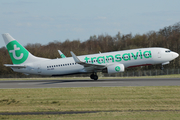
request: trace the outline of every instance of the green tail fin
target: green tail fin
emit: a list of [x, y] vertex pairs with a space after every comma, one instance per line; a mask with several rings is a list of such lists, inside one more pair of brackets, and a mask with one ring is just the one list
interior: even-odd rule
[[13, 63], [14, 64], [20, 64], [24, 63], [27, 59], [29, 55], [29, 51], [28, 51], [13, 38], [9, 33], [4, 33], [6, 34], [2, 34], [4, 40], [6, 44], [6, 49], [7, 47], [10, 56]]

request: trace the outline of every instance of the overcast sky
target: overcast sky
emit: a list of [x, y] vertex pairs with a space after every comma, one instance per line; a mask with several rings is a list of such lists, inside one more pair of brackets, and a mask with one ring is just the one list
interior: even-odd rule
[[[133, 35], [138, 34], [142, 34], [146, 33], [150, 31], [157, 31], [162, 28], [166, 26], [172, 25], [180, 21], [180, 0], [0, 0], [0, 33], [10, 33], [20, 44], [25, 45], [29, 43], [33, 44], [36, 43], [47, 44], [56, 40], [63, 42], [67, 39], [71, 40], [78, 40], [83, 41], [88, 40], [90, 36], [106, 34], [114, 36], [120, 31], [120, 33], [125, 34], [132, 33]], [[5, 46], [2, 36], [0, 38], [0, 47]]]

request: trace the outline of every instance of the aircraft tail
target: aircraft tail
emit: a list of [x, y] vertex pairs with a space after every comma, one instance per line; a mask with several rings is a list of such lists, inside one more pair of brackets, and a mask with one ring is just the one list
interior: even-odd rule
[[20, 44], [8, 33], [4, 33], [6, 34], [2, 34], [4, 40], [6, 45], [6, 47], [8, 51], [10, 56], [13, 63], [14, 64], [23, 64], [31, 62], [35, 62], [38, 59], [42, 59], [44, 58], [39, 58], [34, 56]]

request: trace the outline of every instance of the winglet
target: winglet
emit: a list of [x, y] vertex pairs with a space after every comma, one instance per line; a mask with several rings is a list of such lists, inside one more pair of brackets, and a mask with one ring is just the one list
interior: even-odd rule
[[66, 58], [66, 56], [59, 50], [58, 49], [59, 55], [60, 53], [61, 58]]
[[73, 58], [76, 63], [82, 63], [75, 54], [71, 51], [70, 52]]

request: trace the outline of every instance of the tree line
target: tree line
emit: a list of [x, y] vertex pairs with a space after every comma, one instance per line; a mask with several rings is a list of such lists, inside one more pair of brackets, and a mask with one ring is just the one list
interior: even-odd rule
[[[43, 45], [38, 43], [34, 44], [30, 44], [30, 43], [25, 46], [26, 49], [34, 55], [39, 57], [43, 57], [53, 59], [60, 58], [60, 56], [57, 50], [61, 50], [67, 57], [71, 57], [70, 51], [72, 51], [77, 55], [81, 55], [99, 53], [99, 50], [102, 54], [104, 52], [117, 51], [122, 50], [139, 48], [154, 47], [162, 47], [167, 48], [180, 54], [180, 49], [179, 45], [180, 41], [180, 22], [171, 26], [165, 27], [164, 28], [159, 30], [160, 31], [150, 31], [146, 33], [141, 35], [139, 34], [134, 35], [130, 34], [121, 34], [119, 31], [115, 36], [111, 36], [107, 34], [105, 35], [92, 36], [87, 40], [82, 42], [79, 40], [75, 40], [71, 41], [67, 39], [63, 42], [55, 40], [56, 41], [50, 42], [46, 45]], [[9, 54], [5, 47], [1, 47], [3, 48], [0, 48], [0, 77], [26, 77], [22, 74], [18, 73], [14, 73], [11, 69], [4, 66], [3, 64], [12, 64]], [[179, 57], [178, 57], [169, 64], [164, 67], [166, 68], [179, 68], [180, 64]], [[153, 66], [138, 67], [129, 69], [128, 67], [126, 70], [131, 71], [131, 70], [152, 69], [159, 69], [160, 65], [151, 65]]]

